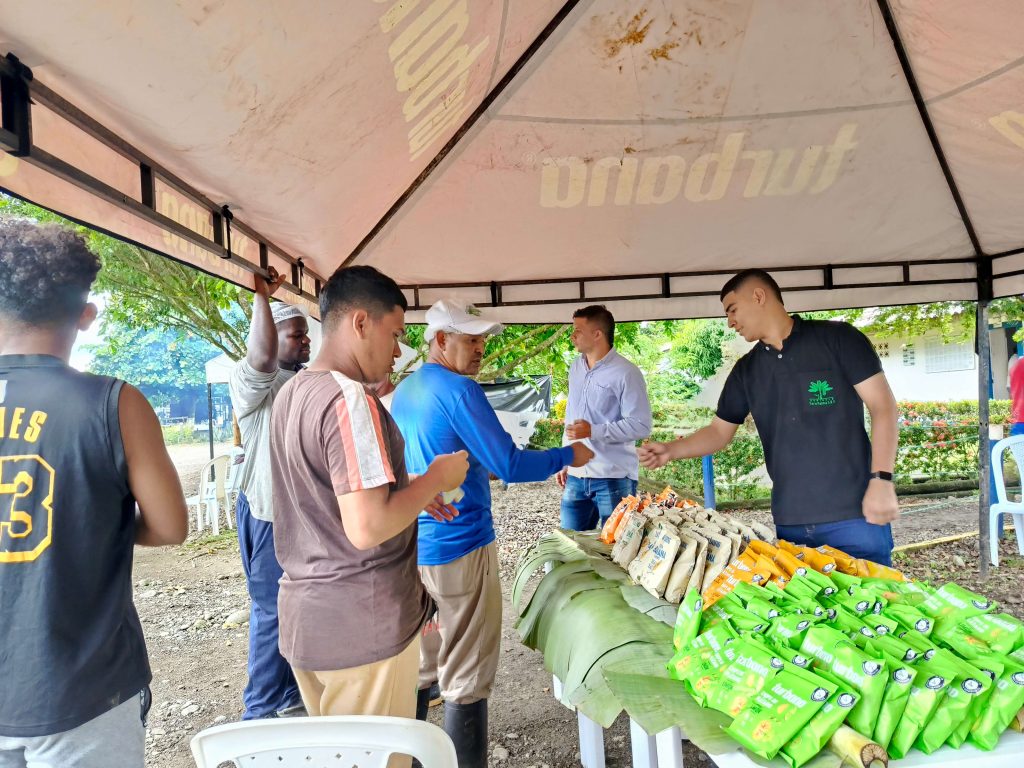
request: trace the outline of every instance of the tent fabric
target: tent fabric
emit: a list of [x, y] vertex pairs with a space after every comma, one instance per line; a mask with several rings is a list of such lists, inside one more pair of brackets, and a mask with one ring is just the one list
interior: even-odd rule
[[[1024, 292], [1024, 102], [1024, 5], [1017, 0], [864, 0], [824, 3], [813, 0], [362, 0], [284, 4], [266, 0], [189, 0], [141, 6], [130, 0], [57, 0], [46, 5], [0, 0], [0, 51], [11, 51], [32, 69], [32, 148], [0, 155], [0, 184], [5, 190], [249, 287], [253, 270], [272, 264], [292, 275], [295, 299], [314, 312], [317, 286], [342, 263], [372, 264], [399, 280], [417, 311], [445, 296], [475, 302], [503, 322], [563, 322], [580, 303], [605, 302], [620, 320], [720, 315], [717, 291], [730, 273], [749, 266], [771, 267], [794, 310], [975, 298], [990, 263], [996, 297]], [[0, 145], [23, 138], [6, 119]], [[230, 251], [220, 206], [233, 212]], [[18, 82], [10, 77], [0, 82], [0, 96], [9, 99]]]

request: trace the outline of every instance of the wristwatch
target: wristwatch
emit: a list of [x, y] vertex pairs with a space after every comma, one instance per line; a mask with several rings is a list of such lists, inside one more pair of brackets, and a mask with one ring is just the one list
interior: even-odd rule
[[868, 478], [875, 479], [875, 478], [890, 482], [893, 482], [893, 473], [886, 471], [878, 470], [880, 471], [875, 471], [870, 474]]

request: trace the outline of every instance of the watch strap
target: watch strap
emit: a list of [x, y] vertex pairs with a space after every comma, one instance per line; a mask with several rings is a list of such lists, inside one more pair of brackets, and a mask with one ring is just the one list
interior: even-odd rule
[[884, 480], [889, 482], [893, 482], [893, 473], [886, 471], [879, 470], [871, 473], [869, 477], [873, 479], [877, 478], [878, 479]]

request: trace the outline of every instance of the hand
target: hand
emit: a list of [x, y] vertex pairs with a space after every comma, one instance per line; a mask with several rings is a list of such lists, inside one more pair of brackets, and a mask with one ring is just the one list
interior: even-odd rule
[[285, 276], [279, 273], [272, 265], [268, 270], [269, 280], [258, 274], [254, 274], [254, 284], [256, 293], [266, 298], [270, 298], [285, 281]]
[[862, 506], [864, 518], [871, 524], [884, 525], [893, 522], [898, 518], [900, 513], [894, 483], [879, 479], [870, 479], [863, 499]]
[[567, 480], [568, 474], [567, 468], [563, 468], [554, 475], [555, 479], [560, 488], [565, 488]]
[[458, 516], [459, 512], [455, 507], [444, 503], [440, 493], [423, 509], [438, 522], [449, 522], [453, 519]]
[[594, 452], [582, 442], [575, 442], [571, 444], [574, 454], [571, 466], [575, 468], [581, 467], [588, 463], [594, 456]]
[[665, 466], [668, 462], [673, 460], [671, 445], [667, 443], [652, 442], [642, 444], [637, 450], [638, 456], [640, 462], [645, 468], [654, 469]]
[[455, 453], [439, 455], [431, 462], [428, 473], [435, 477], [441, 487], [441, 491], [449, 491], [459, 487], [464, 480], [468, 471], [468, 454], [464, 449]]
[[566, 426], [566, 436], [571, 440], [579, 440], [591, 437], [592, 431], [590, 423], [585, 420], [579, 419]]

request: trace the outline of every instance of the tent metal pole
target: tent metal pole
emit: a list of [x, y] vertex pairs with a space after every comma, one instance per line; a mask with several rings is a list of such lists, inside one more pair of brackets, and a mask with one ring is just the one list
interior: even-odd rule
[[426, 167], [392, 205], [353, 250], [340, 266], [344, 267], [350, 265], [430, 176], [447, 156], [500, 96], [561, 24], [579, 4], [580, 0], [567, 0], [544, 28], [510, 68], [502, 79], [492, 88], [479, 105], [462, 124], [456, 132], [444, 145]]
[[902, 42], [897, 25], [888, 0], [877, 0], [877, 4], [884, 21], [921, 119], [937, 159], [976, 255], [980, 258], [984, 253], [953, 175], [931, 119], [922, 93], [913, 71], [908, 54]]
[[213, 460], [214, 456], [214, 445], [213, 428], [214, 430], [213, 414], [212, 384], [207, 382], [207, 389], [208, 421], [208, 435], [210, 460]]
[[987, 579], [989, 567], [989, 555], [990, 537], [994, 534], [989, 528], [989, 508], [992, 502], [990, 477], [991, 471], [991, 461], [989, 439], [989, 422], [990, 418], [989, 395], [989, 381], [991, 369], [991, 354], [988, 327], [988, 299], [982, 297], [977, 303], [976, 325], [978, 358], [979, 446], [979, 571], [982, 579]]

